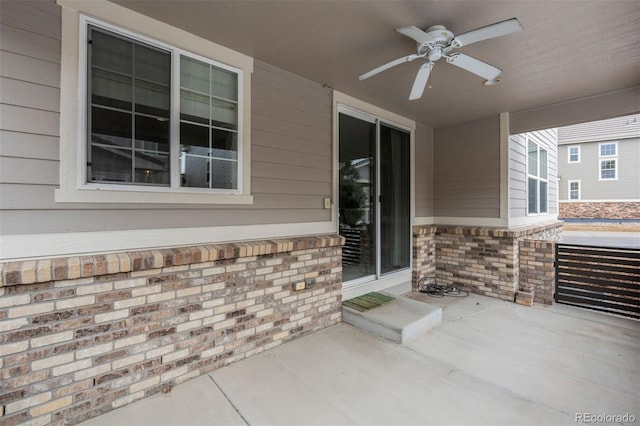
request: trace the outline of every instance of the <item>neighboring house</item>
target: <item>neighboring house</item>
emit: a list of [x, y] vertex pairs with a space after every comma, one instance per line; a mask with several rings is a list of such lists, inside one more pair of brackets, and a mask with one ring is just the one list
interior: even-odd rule
[[560, 219], [609, 219], [640, 220], [640, 113], [615, 118], [562, 127], [558, 129], [559, 213]]
[[[592, 117], [602, 99], [598, 97], [525, 111], [509, 111], [435, 128], [335, 90], [111, 2], [60, 0], [32, 2], [2, 1], [0, 132], [0, 354], [1, 423], [76, 423], [172, 387], [201, 374], [341, 321], [341, 300], [371, 291], [432, 276], [476, 293], [512, 301], [521, 283], [519, 244], [526, 238], [541, 240], [558, 238], [556, 131], [546, 129]], [[354, 165], [352, 182], [363, 190], [353, 198], [364, 213], [347, 221], [341, 214], [339, 164]], [[341, 259], [345, 224], [367, 233], [347, 268]], [[631, 91], [604, 95], [611, 107], [628, 113]], [[629, 167], [620, 158], [619, 177]]]

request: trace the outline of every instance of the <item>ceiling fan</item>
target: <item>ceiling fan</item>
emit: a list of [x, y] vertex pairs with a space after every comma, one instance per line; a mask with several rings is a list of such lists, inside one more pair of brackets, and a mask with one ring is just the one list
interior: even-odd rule
[[476, 29], [456, 36], [442, 25], [431, 26], [424, 31], [414, 26], [403, 27], [394, 30], [417, 41], [417, 53], [408, 55], [389, 62], [359, 76], [359, 80], [364, 80], [390, 68], [406, 62], [411, 62], [417, 59], [427, 59], [427, 62], [420, 66], [408, 100], [418, 100], [422, 95], [436, 61], [443, 57], [451, 64], [485, 78], [485, 84], [489, 85], [498, 83], [497, 77], [502, 73], [501, 69], [460, 52], [452, 52], [452, 50], [481, 41], [506, 35], [525, 29], [516, 17], [506, 20]]

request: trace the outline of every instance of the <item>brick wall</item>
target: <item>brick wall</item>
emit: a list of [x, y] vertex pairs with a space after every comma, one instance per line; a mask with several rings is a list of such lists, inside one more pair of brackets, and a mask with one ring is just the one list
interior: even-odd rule
[[436, 265], [435, 260], [435, 235], [436, 227], [429, 225], [426, 226], [417, 226], [413, 227], [413, 259], [412, 282], [412, 287], [413, 291], [417, 291], [421, 280], [426, 277], [434, 277]]
[[436, 276], [439, 283], [448, 284], [453, 284], [472, 293], [509, 300], [513, 300], [515, 292], [514, 282], [517, 278], [516, 240], [504, 230], [481, 228], [457, 227], [443, 227], [438, 229], [436, 236]]
[[419, 279], [435, 274], [438, 284], [449, 285], [453, 284], [472, 293], [513, 301], [520, 282], [520, 258], [519, 241], [523, 239], [558, 240], [562, 227], [562, 222], [547, 223], [511, 229], [482, 227], [448, 226], [428, 226], [414, 227], [413, 233], [414, 243], [414, 256], [413, 289], [417, 290]]
[[[7, 263], [1, 265], [0, 310], [0, 423], [5, 426], [21, 423], [42, 424], [61, 422], [74, 424], [161, 391], [168, 391], [177, 384], [316, 330], [335, 324], [341, 320], [341, 255], [342, 237], [332, 236], [218, 245]], [[301, 291], [292, 291], [291, 283], [304, 279], [315, 280], [315, 286]]]
[[589, 219], [623, 219], [627, 220], [632, 219], [640, 220], [640, 202], [559, 202], [559, 218], [564, 219], [574, 218]]
[[534, 293], [534, 302], [549, 305], [553, 304], [553, 298], [555, 286], [555, 242], [551, 241], [543, 241], [523, 239], [519, 241], [519, 250], [520, 254], [519, 259], [520, 275], [519, 290]]

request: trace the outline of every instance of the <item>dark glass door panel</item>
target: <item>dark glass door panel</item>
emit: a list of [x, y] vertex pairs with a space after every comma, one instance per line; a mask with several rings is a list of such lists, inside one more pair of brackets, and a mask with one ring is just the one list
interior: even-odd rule
[[411, 233], [410, 200], [410, 133], [381, 124], [380, 130], [380, 257], [381, 274], [409, 268], [410, 264]]
[[375, 197], [376, 185], [375, 178], [376, 124], [341, 113], [339, 117], [339, 233], [345, 237], [346, 241], [343, 251], [343, 278], [344, 282], [376, 274], [376, 254]]

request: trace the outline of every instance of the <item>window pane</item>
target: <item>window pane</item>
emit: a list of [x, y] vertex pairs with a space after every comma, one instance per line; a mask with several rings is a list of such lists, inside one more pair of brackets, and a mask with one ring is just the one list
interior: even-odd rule
[[217, 129], [212, 129], [211, 135], [212, 139], [212, 148], [217, 148], [234, 152], [234, 158], [237, 158], [237, 134], [235, 133]]
[[180, 128], [181, 150], [192, 154], [203, 155], [209, 155], [210, 152], [209, 147], [209, 128], [206, 126], [202, 126], [185, 123], [181, 123]]
[[547, 179], [547, 151], [544, 149], [540, 148], [539, 152], [540, 160], [540, 172], [539, 177], [543, 179]]
[[132, 106], [132, 81], [131, 77], [126, 76], [97, 68], [91, 70], [91, 103], [126, 110], [131, 110]]
[[569, 150], [570, 155], [569, 160], [571, 162], [578, 162], [579, 160], [579, 148], [577, 147], [570, 147]]
[[[181, 171], [183, 186], [223, 189], [237, 189], [238, 153], [237, 129], [238, 125], [237, 77], [235, 73], [224, 70], [191, 58], [181, 57], [181, 68], [180, 72], [181, 84]], [[200, 126], [190, 123], [200, 123], [205, 126]]]
[[210, 113], [209, 106], [209, 98], [204, 95], [198, 94], [184, 90], [181, 90], [180, 109], [181, 107], [180, 118], [183, 120], [201, 123], [205, 124], [209, 124]]
[[153, 48], [138, 44], [134, 44], [135, 66], [135, 74], [136, 76], [161, 85], [169, 87], [171, 76], [171, 56], [166, 52]]
[[161, 154], [139, 151], [135, 151], [135, 155], [134, 159], [136, 183], [160, 185], [169, 185], [170, 180], [169, 169], [169, 164], [170, 160], [168, 154]]
[[615, 179], [616, 175], [616, 160], [606, 160], [600, 162], [600, 165], [601, 179]]
[[183, 56], [181, 56], [181, 86], [190, 89], [203, 93], [209, 93], [210, 89], [209, 80], [210, 73], [209, 69], [209, 65]]
[[91, 142], [109, 145], [114, 145], [128, 147], [132, 147], [132, 117], [130, 113], [114, 111], [98, 107], [94, 107], [90, 109], [91, 133]]
[[211, 98], [211, 125], [236, 130], [237, 128], [237, 108], [235, 103], [231, 103], [219, 100], [215, 98]]
[[528, 178], [528, 213], [538, 213], [537, 208], [537, 201], [538, 197], [537, 190], [537, 179]]
[[93, 182], [115, 182], [128, 183], [132, 182], [132, 151], [129, 149], [121, 149], [110, 147], [92, 146], [92, 161], [89, 170], [89, 180]]
[[182, 175], [182, 186], [186, 187], [209, 188], [209, 159], [206, 157], [200, 157], [182, 153], [181, 161], [184, 166], [184, 172]]
[[237, 74], [211, 66], [211, 77], [212, 87], [211, 94], [218, 97], [231, 100], [237, 100]]
[[170, 121], [136, 115], [135, 118], [135, 132], [136, 136], [135, 143], [136, 148], [142, 148], [147, 150], [166, 153], [168, 154], [170, 150], [169, 143], [169, 122]]
[[539, 183], [540, 189], [539, 210], [540, 213], [547, 213], [547, 204], [548, 200], [547, 193], [547, 182], [540, 181]]
[[135, 82], [135, 111], [159, 117], [168, 118], [170, 114], [170, 90], [169, 86], [164, 86], [142, 80], [136, 79]]
[[538, 153], [537, 146], [534, 142], [530, 141], [528, 143], [528, 173], [533, 176], [538, 176]]
[[237, 189], [237, 161], [221, 160], [213, 159], [211, 162], [211, 167], [212, 171], [211, 176], [212, 183], [211, 184], [212, 188], [229, 189]]
[[91, 65], [132, 76], [132, 58], [133, 46], [131, 42], [119, 37], [107, 34], [101, 30], [90, 27], [89, 35], [91, 42]]
[[578, 200], [579, 198], [579, 182], [570, 182], [570, 186], [569, 191], [570, 200]]
[[[89, 62], [90, 71], [88, 84], [91, 90], [91, 99], [94, 104], [117, 109], [121, 111], [94, 106], [89, 109], [88, 122], [91, 134], [88, 161], [90, 165], [89, 180], [97, 182], [118, 182], [169, 185], [170, 91], [171, 57], [169, 53], [117, 35], [90, 27]], [[133, 151], [134, 146], [146, 151]]]
[[615, 156], [616, 154], [616, 144], [611, 143], [613, 144], [606, 144], [600, 145], [600, 155], [603, 156]]

